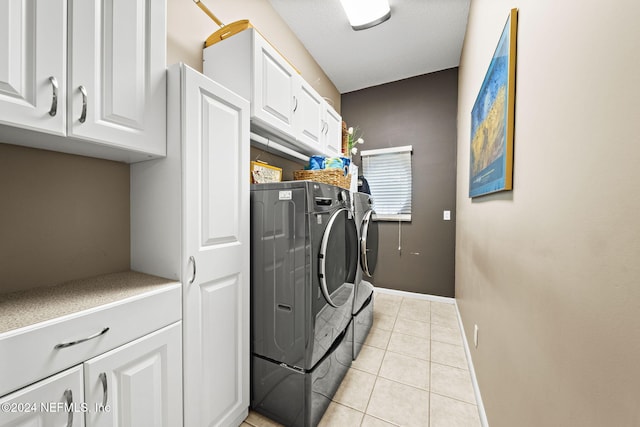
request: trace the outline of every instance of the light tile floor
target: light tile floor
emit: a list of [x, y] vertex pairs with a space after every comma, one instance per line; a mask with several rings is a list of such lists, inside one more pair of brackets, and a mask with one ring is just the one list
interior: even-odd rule
[[[361, 352], [347, 374], [320, 423], [324, 427], [369, 427], [402, 426], [437, 427], [481, 427], [480, 420], [454, 304], [450, 304], [381, 293], [376, 293], [374, 301], [374, 323]], [[275, 427], [280, 425], [251, 410], [242, 427]]]

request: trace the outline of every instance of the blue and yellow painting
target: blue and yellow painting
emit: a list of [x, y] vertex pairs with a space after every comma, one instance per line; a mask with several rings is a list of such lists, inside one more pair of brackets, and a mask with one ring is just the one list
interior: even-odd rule
[[511, 173], [511, 150], [507, 150], [509, 114], [509, 83], [510, 19], [508, 19], [472, 110], [471, 117], [470, 183], [469, 198], [511, 188], [511, 177], [506, 175]]

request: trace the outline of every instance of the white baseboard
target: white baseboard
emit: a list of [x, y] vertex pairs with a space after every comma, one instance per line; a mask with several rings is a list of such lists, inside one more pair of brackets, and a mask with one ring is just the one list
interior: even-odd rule
[[455, 304], [455, 300], [454, 298], [438, 296], [424, 294], [397, 290], [384, 288], [374, 287], [375, 292], [383, 294], [397, 295], [398, 296], [428, 300], [438, 302], [451, 304]]
[[474, 368], [473, 363], [471, 356], [469, 344], [467, 340], [466, 335], [464, 331], [464, 326], [462, 321], [457, 303], [453, 302], [455, 303], [459, 326], [462, 334], [463, 340], [468, 366], [470, 373], [473, 387], [478, 409], [480, 420], [483, 427], [489, 427], [488, 421], [482, 399]]

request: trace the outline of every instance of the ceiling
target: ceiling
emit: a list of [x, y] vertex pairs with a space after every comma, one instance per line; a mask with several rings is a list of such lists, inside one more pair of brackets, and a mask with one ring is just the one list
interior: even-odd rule
[[359, 31], [353, 31], [348, 22], [339, 0], [269, 0], [276, 11], [290, 27], [334, 84], [340, 93], [344, 93], [458, 66], [466, 27], [470, 0], [389, 0], [391, 11], [390, 19], [376, 27]]

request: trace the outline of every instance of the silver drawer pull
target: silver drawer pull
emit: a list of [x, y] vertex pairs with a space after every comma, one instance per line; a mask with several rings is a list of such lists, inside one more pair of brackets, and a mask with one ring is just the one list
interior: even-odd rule
[[82, 102], [83, 102], [81, 115], [79, 119], [79, 123], [84, 123], [86, 120], [87, 110], [88, 94], [85, 87], [81, 85], [79, 89], [82, 95]]
[[58, 90], [59, 88], [57, 80], [55, 77], [51, 76], [49, 80], [52, 86], [53, 93], [52, 94], [52, 102], [51, 107], [49, 113], [50, 116], [56, 116], [57, 112], [58, 100]]
[[64, 393], [64, 397], [65, 397], [68, 410], [68, 412], [67, 427], [72, 427], [73, 423], [73, 398], [71, 389], [67, 389]]
[[85, 338], [78, 340], [70, 342], [58, 344], [53, 348], [56, 349], [64, 348], [68, 347], [94, 339], [104, 334], [109, 331], [110, 327], [105, 327], [103, 330], [95, 334]]
[[99, 374], [99, 378], [102, 384], [103, 388], [103, 397], [102, 406], [100, 407], [100, 411], [104, 411], [107, 405], [108, 399], [108, 389], [106, 373], [104, 372], [103, 372]]

